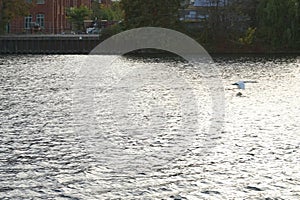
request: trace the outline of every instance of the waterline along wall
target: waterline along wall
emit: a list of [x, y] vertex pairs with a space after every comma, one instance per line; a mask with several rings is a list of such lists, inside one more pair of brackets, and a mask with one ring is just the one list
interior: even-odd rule
[[9, 35], [7, 36], [0, 36], [0, 54], [87, 54], [95, 47], [101, 42], [98, 35]]

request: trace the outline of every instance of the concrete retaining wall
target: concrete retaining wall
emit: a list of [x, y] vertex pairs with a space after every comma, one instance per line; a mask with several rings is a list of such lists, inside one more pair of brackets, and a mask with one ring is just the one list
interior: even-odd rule
[[95, 47], [101, 42], [98, 35], [17, 35], [11, 36], [0, 36], [0, 54], [87, 54]]

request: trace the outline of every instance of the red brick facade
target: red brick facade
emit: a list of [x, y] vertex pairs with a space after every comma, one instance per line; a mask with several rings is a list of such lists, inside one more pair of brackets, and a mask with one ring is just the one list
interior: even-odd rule
[[73, 7], [78, 7], [81, 5], [86, 5], [89, 9], [91, 6], [91, 0], [37, 0], [35, 5], [30, 11], [30, 16], [26, 17], [20, 17], [16, 19], [11, 21], [9, 25], [9, 33], [32, 33], [35, 29], [31, 28], [36, 25], [40, 25], [41, 32], [49, 34], [56, 34], [66, 32], [71, 32], [71, 27], [70, 23], [66, 20], [66, 8]]

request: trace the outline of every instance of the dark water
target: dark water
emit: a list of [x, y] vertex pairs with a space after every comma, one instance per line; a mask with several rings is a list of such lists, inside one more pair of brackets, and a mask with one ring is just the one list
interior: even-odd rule
[[[215, 59], [218, 72], [224, 88], [224, 102], [225, 116], [220, 123], [220, 127], [213, 127], [217, 134], [210, 134], [212, 110], [212, 94], [198, 68], [178, 61], [149, 58], [137, 59], [120, 58], [114, 61], [110, 67], [111, 71], [103, 71], [93, 86], [93, 107], [79, 113], [78, 108], [76, 81], [80, 80], [80, 69], [87, 66], [94, 57], [84, 56], [4, 56], [0, 57], [0, 199], [206, 199], [300, 199], [300, 193], [300, 60], [293, 56], [287, 57], [230, 57], [220, 56]], [[239, 80], [254, 80], [258, 83], [247, 84], [242, 96], [236, 97], [238, 91], [231, 84]], [[96, 127], [93, 133], [85, 130], [85, 126], [80, 123], [82, 119]], [[94, 118], [84, 117], [91, 113]]]

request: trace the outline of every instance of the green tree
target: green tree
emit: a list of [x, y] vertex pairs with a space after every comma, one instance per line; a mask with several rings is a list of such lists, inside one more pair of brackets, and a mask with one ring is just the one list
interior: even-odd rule
[[181, 0], [165, 0], [161, 1], [155, 0], [121, 0], [120, 4], [122, 9], [124, 12], [124, 24], [127, 29], [139, 27], [151, 26], [160, 27], [171, 28], [175, 28], [179, 22], [179, 9], [181, 6]]
[[258, 14], [259, 26], [259, 32], [262, 39], [268, 44], [276, 48], [281, 47], [298, 47], [298, 49], [300, 45], [299, 40], [300, 25], [299, 16], [299, 0], [287, 0], [283, 1], [275, 0], [261, 0], [257, 10]]
[[93, 1], [92, 3], [92, 7], [93, 15], [92, 15], [94, 19], [106, 20], [110, 20], [117, 21], [122, 19], [123, 18], [123, 14], [121, 9], [120, 7], [120, 3], [118, 2], [112, 2], [112, 5], [108, 7], [104, 6], [100, 4], [96, 1]]
[[75, 31], [83, 31], [84, 29], [84, 20], [89, 18], [89, 17], [92, 13], [92, 11], [87, 7], [83, 5], [79, 6], [81, 7], [72, 7], [67, 9], [67, 19], [74, 24], [75, 27], [74, 28]]
[[6, 33], [5, 32], [5, 30], [7, 25], [10, 21], [11, 20], [19, 16], [25, 16], [29, 14], [29, 10], [32, 6], [32, 3], [29, 3], [32, 1], [18, 0], [0, 0], [0, 34]]
[[123, 18], [123, 12], [120, 5], [120, 2], [112, 2], [111, 8], [110, 6], [109, 9], [111, 10], [112, 16], [112, 20], [117, 21], [122, 20]]
[[258, 0], [228, 0], [224, 1], [216, 0], [205, 0], [209, 6], [206, 7], [206, 13], [209, 15], [205, 21], [205, 27], [210, 34], [215, 40], [219, 40], [223, 41], [224, 39], [228, 40], [232, 40], [234, 41], [247, 31], [249, 27], [256, 27], [256, 9], [258, 4]]
[[256, 30], [256, 28], [253, 28], [249, 27], [246, 32], [244, 36], [239, 38], [239, 42], [244, 45], [251, 45], [253, 42], [254, 37]]
[[101, 19], [102, 14], [101, 5], [101, 4], [96, 1], [92, 1], [91, 7], [92, 11], [92, 18], [95, 19]]

